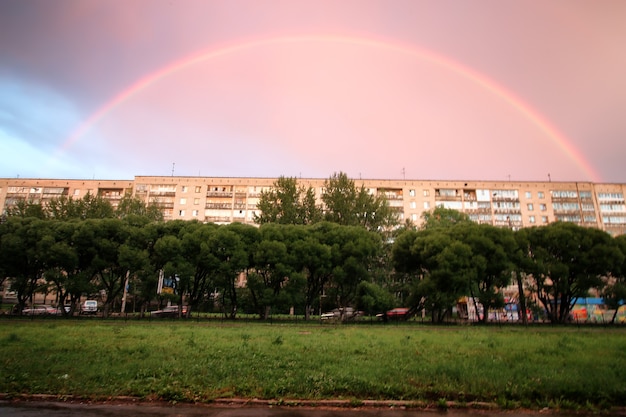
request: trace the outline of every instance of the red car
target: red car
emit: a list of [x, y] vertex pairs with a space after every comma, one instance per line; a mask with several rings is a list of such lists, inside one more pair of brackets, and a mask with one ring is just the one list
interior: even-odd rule
[[392, 320], [406, 320], [409, 318], [409, 314], [410, 308], [395, 308], [384, 313], [379, 314], [376, 316], [385, 321]]

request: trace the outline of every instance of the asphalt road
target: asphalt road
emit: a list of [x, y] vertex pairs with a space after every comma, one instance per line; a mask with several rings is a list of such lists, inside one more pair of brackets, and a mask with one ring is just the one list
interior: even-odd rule
[[[161, 417], [306, 417], [431, 417], [439, 415], [449, 417], [536, 417], [541, 413], [521, 412], [501, 412], [465, 410], [458, 411], [452, 410], [445, 412], [414, 410], [388, 409], [318, 409], [270, 407], [219, 407], [180, 405], [170, 406], [95, 404], [84, 404], [45, 402], [18, 402], [0, 401], [0, 417], [105, 417], [130, 416], [145, 417], [150, 416]], [[559, 417], [567, 416], [559, 413]]]

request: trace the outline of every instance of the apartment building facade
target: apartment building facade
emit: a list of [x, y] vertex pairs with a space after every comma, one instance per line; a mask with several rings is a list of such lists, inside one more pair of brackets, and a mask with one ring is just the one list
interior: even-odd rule
[[[612, 183], [568, 182], [461, 181], [359, 179], [354, 181], [357, 187], [364, 186], [371, 194], [383, 194], [402, 222], [408, 219], [419, 226], [423, 213], [440, 206], [464, 212], [475, 222], [516, 229], [546, 224], [557, 221], [573, 222], [582, 226], [599, 228], [613, 235], [626, 234], [626, 184]], [[261, 192], [271, 189], [277, 178], [146, 176], [137, 176], [132, 180], [77, 180], [55, 179], [0, 179], [0, 206], [3, 211], [20, 201], [46, 202], [61, 196], [81, 199], [88, 193], [101, 196], [116, 206], [126, 193], [130, 193], [146, 202], [156, 203], [161, 209], [166, 220], [181, 219], [224, 224], [235, 222], [253, 224]], [[313, 188], [320, 204], [326, 179], [298, 178], [298, 185]]]

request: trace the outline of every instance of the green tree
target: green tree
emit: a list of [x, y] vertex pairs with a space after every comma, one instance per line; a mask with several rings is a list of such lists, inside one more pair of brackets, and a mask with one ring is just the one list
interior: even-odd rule
[[324, 204], [324, 220], [346, 226], [361, 226], [371, 231], [390, 231], [399, 223], [397, 214], [390, 208], [386, 198], [381, 194], [377, 195], [371, 194], [363, 185], [358, 189], [354, 182], [345, 173], [341, 172], [332, 175], [324, 184], [324, 192], [321, 197]]
[[468, 245], [471, 250], [471, 263], [476, 273], [470, 274], [469, 292], [475, 303], [476, 311], [479, 311], [477, 303], [482, 305], [484, 313], [480, 319], [484, 322], [488, 317], [489, 309], [504, 308], [504, 301], [502, 289], [510, 284], [511, 279], [514, 268], [513, 258], [516, 252], [517, 248], [513, 233], [510, 229], [496, 227], [489, 225], [479, 225], [468, 221], [468, 223], [459, 223], [451, 229], [458, 240]]
[[222, 305], [229, 308], [223, 312], [230, 318], [235, 319], [238, 309], [238, 295], [237, 288], [238, 278], [246, 269], [249, 265], [249, 256], [244, 237], [247, 231], [257, 231], [253, 226], [249, 226], [237, 224], [220, 226], [211, 236], [206, 243], [208, 247], [208, 256], [209, 264], [213, 266], [211, 273], [214, 277], [215, 286], [219, 289], [222, 295]]
[[261, 239], [255, 248], [253, 256], [253, 271], [248, 274], [247, 286], [250, 291], [254, 305], [261, 319], [268, 319], [272, 308], [276, 303], [280, 293], [287, 281], [294, 271], [293, 260], [290, 255], [288, 245], [288, 240], [285, 234], [290, 226], [271, 224], [264, 224], [260, 228]]
[[324, 233], [320, 235], [321, 243], [331, 248], [330, 278], [325, 288], [325, 292], [329, 299], [336, 302], [337, 307], [342, 308], [349, 306], [355, 301], [357, 285], [363, 281], [372, 281], [371, 269], [382, 248], [382, 240], [379, 234], [357, 226], [343, 226], [335, 224], [327, 224]]
[[365, 281], [361, 281], [357, 286], [356, 291], [356, 307], [358, 310], [366, 312], [369, 316], [378, 313], [382, 313], [394, 307], [394, 300], [392, 295], [386, 290], [377, 284]]
[[321, 211], [316, 203], [314, 190], [310, 187], [307, 189], [298, 186], [296, 178], [290, 178], [281, 176], [274, 183], [272, 188], [267, 191], [262, 191], [257, 206], [257, 210], [261, 212], [258, 216], [256, 213], [254, 219], [257, 224], [275, 223], [282, 224], [311, 224], [317, 222], [321, 219]]
[[46, 219], [48, 215], [41, 202], [37, 202], [24, 200], [18, 200], [14, 205], [7, 208], [6, 212], [6, 216], [15, 216], [24, 218], [31, 217], [41, 219]]
[[602, 293], [605, 305], [609, 309], [614, 311], [610, 322], [614, 323], [617, 316], [618, 310], [620, 307], [626, 303], [626, 235], [620, 235], [615, 238], [615, 241], [620, 250], [621, 257], [617, 254], [613, 255], [616, 265], [615, 271], [611, 275], [604, 277], [605, 282]]
[[79, 223], [73, 222], [52, 220], [47, 223], [52, 233], [42, 241], [42, 246], [40, 254], [46, 265], [44, 275], [47, 282], [55, 288], [59, 306], [64, 306], [70, 303], [70, 311], [66, 313], [65, 309], [61, 309], [62, 314], [67, 315], [72, 315], [77, 308], [80, 297], [85, 290], [79, 283], [83, 281], [83, 272], [79, 263], [80, 259], [77, 249], [73, 243], [73, 237]]
[[104, 294], [102, 298], [104, 315], [108, 316], [113, 310], [114, 303], [121, 298], [126, 277], [129, 272], [128, 266], [121, 262], [121, 255], [130, 261], [135, 253], [126, 243], [129, 233], [128, 229], [124, 223], [118, 219], [112, 218], [91, 218], [80, 222], [76, 236], [83, 267], [82, 271], [98, 290], [102, 290]]
[[18, 217], [10, 217], [1, 225], [0, 244], [0, 263], [9, 281], [11, 290], [16, 291], [19, 311], [21, 312], [43, 281], [43, 275], [46, 267], [45, 262], [40, 255], [43, 245], [47, 245], [50, 240], [50, 231], [46, 221], [31, 217], [26, 218]]
[[454, 236], [450, 229], [434, 228], [418, 231], [408, 231], [399, 236], [394, 245], [392, 253], [395, 268], [400, 272], [407, 273], [410, 278], [410, 292], [407, 302], [413, 312], [424, 309], [431, 313], [432, 322], [440, 322], [449, 314], [459, 298], [468, 292], [468, 283], [476, 276], [476, 271], [472, 263], [472, 254], [471, 247]]
[[449, 209], [442, 206], [438, 206], [432, 210], [423, 213], [422, 216], [423, 223], [422, 224], [421, 229], [444, 228], [449, 228], [458, 224], [465, 223], [472, 223], [467, 214], [457, 211], [459, 210]]
[[124, 218], [128, 216], [133, 215], [144, 217], [152, 221], [163, 221], [163, 214], [156, 203], [152, 203], [146, 204], [144, 201], [136, 197], [133, 197], [131, 193], [126, 193], [119, 203], [115, 211], [115, 215], [119, 218]]
[[553, 323], [563, 323], [568, 320], [571, 309], [578, 298], [587, 297], [591, 288], [601, 289], [603, 284], [602, 277], [613, 275], [613, 271], [619, 270], [620, 251], [614, 239], [606, 233], [597, 229], [585, 228], [572, 223], [556, 222], [546, 226], [529, 229], [527, 234], [529, 246], [527, 255], [530, 261], [526, 272], [532, 274], [535, 294], [544, 308], [548, 318]]
[[99, 196], [88, 193], [81, 199], [75, 199], [64, 196], [50, 200], [47, 204], [45, 209], [49, 217], [59, 220], [80, 219], [80, 220], [89, 219], [94, 219], [111, 218], [115, 217], [115, 212], [113, 207], [109, 201]]
[[315, 300], [319, 300], [324, 286], [328, 281], [331, 275], [331, 247], [321, 242], [324, 231], [329, 224], [323, 223], [319, 223], [312, 226], [308, 226], [305, 231], [307, 233], [300, 239], [295, 241], [293, 249], [294, 253], [295, 268], [305, 279], [304, 297], [305, 311], [305, 320], [309, 320]]

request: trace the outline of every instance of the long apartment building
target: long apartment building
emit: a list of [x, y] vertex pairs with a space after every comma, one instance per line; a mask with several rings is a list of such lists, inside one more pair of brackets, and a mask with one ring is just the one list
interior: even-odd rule
[[[371, 194], [384, 194], [392, 208], [396, 210], [402, 222], [407, 218], [419, 226], [423, 213], [439, 206], [466, 212], [473, 221], [516, 229], [562, 221], [572, 222], [583, 226], [599, 228], [613, 235], [626, 234], [626, 184], [579, 182], [552, 182], [393, 180], [360, 179], [353, 182], [359, 187], [364, 186]], [[45, 202], [61, 196], [81, 198], [88, 194], [101, 196], [116, 206], [127, 192], [145, 201], [158, 204], [166, 220], [183, 219], [224, 224], [234, 222], [253, 224], [261, 191], [271, 189], [277, 178], [137, 176], [132, 180], [78, 180], [56, 179], [0, 179], [0, 206], [4, 210], [20, 201]], [[325, 179], [301, 178], [298, 185], [314, 188], [318, 202], [324, 190]]]

